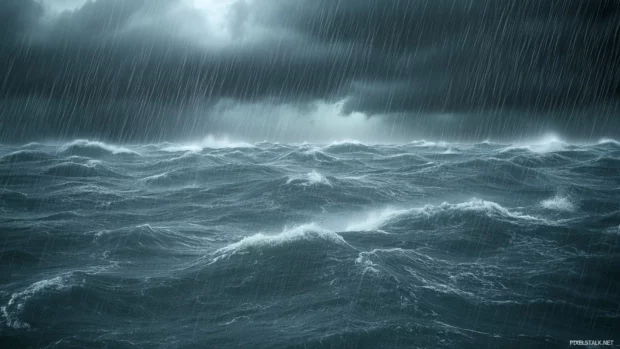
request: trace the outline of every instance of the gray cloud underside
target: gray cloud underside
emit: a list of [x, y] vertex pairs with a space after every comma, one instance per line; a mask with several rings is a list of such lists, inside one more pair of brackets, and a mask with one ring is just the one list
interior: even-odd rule
[[396, 124], [413, 132], [423, 130], [434, 135], [478, 137], [519, 135], [523, 129], [549, 127], [575, 136], [620, 135], [620, 2], [597, 0], [526, 1], [518, 0], [392, 0], [273, 0], [239, 1], [227, 11], [227, 43], [200, 30], [202, 18], [180, 0], [101, 0], [90, 2], [78, 9], [51, 16], [34, 0], [0, 0], [0, 109], [2, 125], [15, 131], [0, 135], [5, 138], [55, 137], [81, 135], [123, 139], [163, 138], [208, 131], [216, 105], [224, 101], [241, 104], [295, 105], [302, 110], [316, 101], [336, 102], [345, 99], [340, 118], [355, 112], [384, 119], [386, 125]]

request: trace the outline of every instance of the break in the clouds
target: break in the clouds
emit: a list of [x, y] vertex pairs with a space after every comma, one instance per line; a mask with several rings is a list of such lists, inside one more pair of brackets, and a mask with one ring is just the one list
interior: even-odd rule
[[239, 0], [0, 0], [0, 139], [19, 141], [44, 138], [91, 137], [118, 140], [154, 140], [188, 138], [214, 133], [225, 133], [253, 139], [296, 140], [321, 140], [351, 138], [403, 140], [417, 138], [499, 139], [521, 137], [552, 131], [573, 138], [616, 137], [620, 134], [620, 1], [608, 0]]

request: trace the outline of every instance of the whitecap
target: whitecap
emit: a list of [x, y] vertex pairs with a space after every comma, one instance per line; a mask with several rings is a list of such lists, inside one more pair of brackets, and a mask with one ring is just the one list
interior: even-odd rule
[[611, 145], [620, 146], [620, 141], [619, 141], [612, 139], [606, 138], [602, 138], [604, 139], [599, 140], [597, 144], [600, 145], [605, 145], [609, 144]]
[[355, 221], [350, 223], [346, 226], [345, 231], [373, 231], [378, 229], [385, 223], [391, 220], [396, 217], [409, 213], [412, 210], [400, 209], [386, 208], [380, 211], [372, 211], [367, 214], [366, 217], [359, 221]]
[[171, 172], [164, 172], [162, 173], [153, 175], [142, 178], [141, 181], [145, 182], [149, 182], [156, 181], [163, 179], [167, 179], [170, 173]]
[[114, 154], [129, 154], [140, 155], [140, 154], [132, 150], [125, 147], [113, 145], [102, 142], [80, 139], [65, 144], [59, 148], [59, 152], [64, 152], [81, 149], [88, 149], [104, 151]]
[[347, 226], [346, 231], [370, 231], [377, 230], [387, 223], [395, 219], [406, 215], [417, 216], [431, 217], [444, 212], [484, 212], [488, 217], [501, 218], [507, 218], [515, 220], [523, 220], [538, 223], [549, 223], [540, 218], [514, 211], [510, 211], [497, 203], [489, 201], [474, 198], [462, 203], [453, 204], [445, 202], [439, 205], [426, 205], [422, 207], [407, 209], [402, 209], [388, 208], [378, 211], [372, 211], [367, 214], [366, 218], [351, 223]]
[[555, 197], [545, 200], [541, 202], [541, 206], [546, 209], [551, 210], [558, 211], [573, 212], [575, 209], [575, 204], [567, 197], [556, 195]]
[[556, 152], [565, 150], [569, 144], [555, 135], [550, 134], [545, 136], [538, 140], [533, 141], [528, 143], [519, 143], [511, 145], [500, 150], [500, 152], [504, 152], [514, 150], [520, 150], [518, 149], [527, 150], [537, 153], [541, 153]]
[[451, 147], [447, 149], [443, 152], [440, 154], [447, 155], [459, 154], [461, 153], [457, 151], [453, 148]]
[[31, 142], [26, 144], [25, 144], [20, 147], [21, 148], [25, 148], [38, 147], [42, 146], [42, 144], [37, 142]]
[[295, 183], [299, 183], [303, 186], [324, 185], [331, 187], [333, 186], [329, 179], [317, 171], [313, 170], [312, 172], [306, 174], [300, 175], [290, 176], [286, 183], [287, 184]]
[[183, 152], [188, 151], [195, 152], [199, 152], [205, 149], [215, 149], [238, 148], [251, 148], [256, 146], [245, 142], [234, 141], [225, 136], [221, 138], [217, 138], [212, 135], [208, 135], [200, 141], [191, 143], [177, 144], [169, 145], [161, 149], [164, 151], [171, 152]]
[[409, 143], [409, 145], [419, 147], [449, 147], [451, 144], [447, 142], [443, 141], [436, 142], [424, 140], [417, 140]]
[[346, 139], [345, 140], [335, 141], [326, 146], [328, 147], [345, 145], [366, 145], [360, 141], [356, 140]]
[[29, 324], [20, 320], [17, 316], [23, 309], [28, 299], [39, 293], [46, 291], [61, 291], [70, 287], [63, 275], [49, 279], [45, 279], [34, 283], [21, 292], [13, 293], [6, 306], [0, 307], [0, 312], [5, 321], [7, 326], [16, 329], [24, 329], [31, 328]]

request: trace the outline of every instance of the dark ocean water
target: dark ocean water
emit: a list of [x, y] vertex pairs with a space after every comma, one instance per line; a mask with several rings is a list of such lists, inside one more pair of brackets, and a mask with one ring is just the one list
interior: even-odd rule
[[211, 140], [191, 145], [172, 144], [117, 146], [81, 140], [66, 144], [0, 145], [0, 348], [505, 348], [568, 347], [569, 340], [614, 339], [620, 344], [620, 143], [611, 140], [589, 145], [572, 145], [554, 141], [538, 145], [516, 146], [488, 143], [467, 145], [422, 142], [400, 145], [368, 145], [347, 142], [328, 145], [242, 144]]

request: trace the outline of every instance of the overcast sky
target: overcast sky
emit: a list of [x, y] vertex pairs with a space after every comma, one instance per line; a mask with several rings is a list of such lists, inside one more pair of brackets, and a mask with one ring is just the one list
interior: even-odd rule
[[73, 138], [77, 137], [129, 142], [189, 139], [219, 133], [247, 140], [326, 141], [341, 139], [404, 141], [416, 139], [471, 140], [529, 138], [552, 132], [568, 139], [620, 138], [620, 0], [147, 0], [0, 0], [0, 140], [9, 142]]

